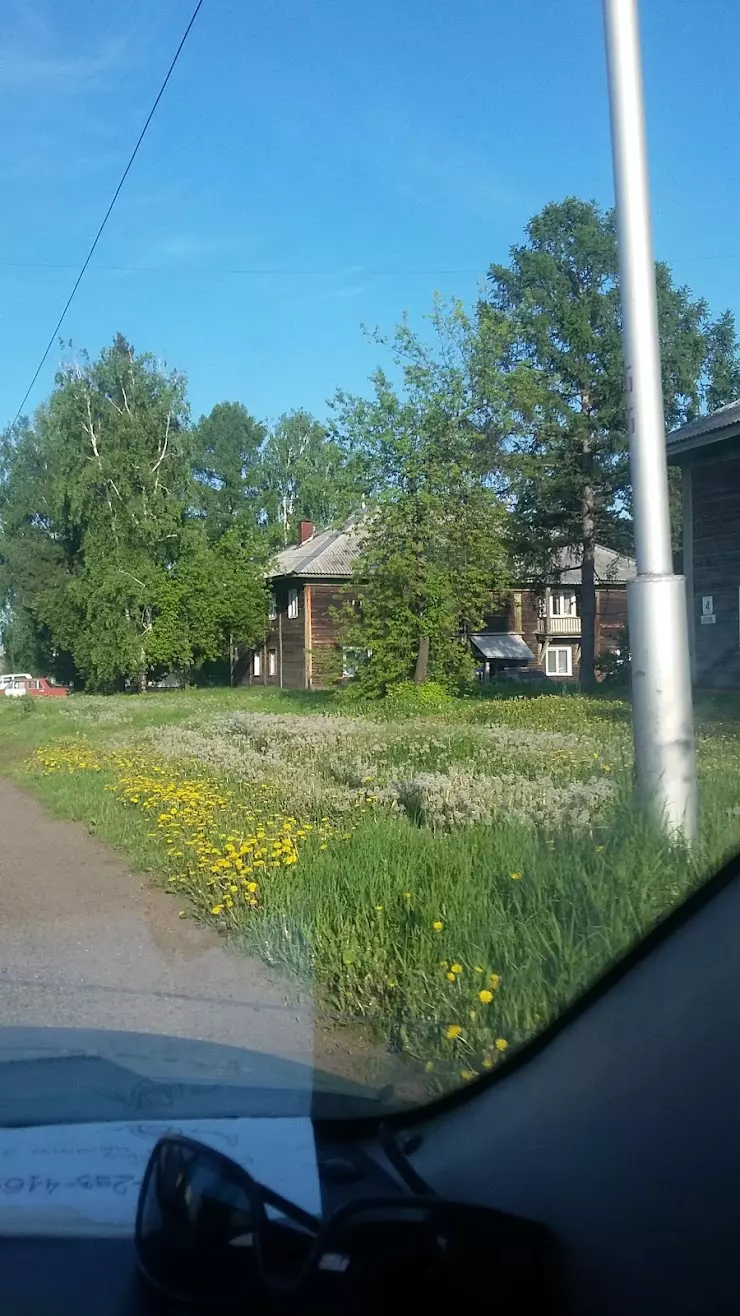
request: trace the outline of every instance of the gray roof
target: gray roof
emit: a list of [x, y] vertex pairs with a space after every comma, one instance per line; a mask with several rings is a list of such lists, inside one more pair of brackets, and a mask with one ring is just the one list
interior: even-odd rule
[[471, 633], [470, 638], [475, 647], [486, 659], [499, 659], [521, 661], [531, 661], [535, 655], [518, 635], [511, 633], [486, 633]]
[[342, 529], [332, 529], [316, 532], [303, 544], [291, 546], [278, 553], [268, 574], [270, 578], [286, 576], [296, 576], [309, 579], [319, 577], [349, 579], [353, 572], [354, 563], [360, 551], [360, 528], [357, 518], [350, 518]]
[[666, 437], [669, 458], [687, 450], [717, 442], [740, 432], [740, 401], [735, 401], [720, 408], [708, 415], [700, 418], [675, 430]]
[[[267, 576], [272, 579], [283, 577], [350, 579], [361, 547], [361, 527], [364, 516], [350, 517], [342, 528], [315, 532], [304, 544], [289, 546], [276, 555]], [[635, 577], [636, 567], [633, 559], [623, 556], [600, 545], [595, 545], [596, 579], [599, 584], [622, 583]], [[580, 558], [576, 550], [564, 548], [558, 555], [554, 578], [562, 584], [581, 584]]]
[[[603, 585], [625, 583], [636, 576], [636, 564], [634, 559], [597, 544], [594, 549], [596, 583]], [[581, 585], [581, 568], [582, 554], [574, 548], [565, 548], [558, 553], [554, 573], [559, 583]]]

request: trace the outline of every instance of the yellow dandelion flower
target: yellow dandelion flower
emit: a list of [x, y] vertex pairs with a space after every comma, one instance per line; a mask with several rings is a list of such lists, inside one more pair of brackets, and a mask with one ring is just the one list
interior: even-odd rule
[[474, 972], [478, 974], [483, 974], [484, 970], [483, 966], [479, 965], [475, 965], [474, 968]]
[[458, 1038], [462, 1035], [463, 1030], [460, 1025], [452, 1024], [447, 1026], [444, 1032], [444, 1035], [447, 1040], [454, 1040]]
[[447, 979], [451, 982], [456, 982], [456, 976], [453, 972], [449, 971], [446, 975]]
[[509, 1045], [507, 1040], [503, 1038], [496, 1038], [495, 1043], [496, 1049], [501, 1052], [507, 1051]]
[[443, 930], [444, 925], [441, 920], [436, 920], [432, 923], [432, 927], [435, 931], [440, 932]]
[[462, 1069], [460, 1072], [460, 1078], [466, 1081], [470, 1081], [476, 1077], [475, 1071], [471, 1069]]
[[487, 1056], [483, 1060], [483, 1067], [488, 1070], [493, 1069], [494, 1062], [492, 1058]]
[[511, 874], [511, 879], [514, 880], [521, 880], [522, 876], [523, 875], [519, 872], [515, 872]]
[[490, 978], [490, 982], [492, 987], [494, 991], [498, 989], [500, 985], [501, 980], [500, 975], [495, 973], [491, 973]]
[[219, 915], [223, 912], [223, 908], [224, 908], [223, 904], [215, 904], [211, 909], [211, 913], [214, 915]]
[[463, 972], [463, 966], [458, 963], [453, 963], [451, 966], [451, 972], [454, 974], [459, 974]]

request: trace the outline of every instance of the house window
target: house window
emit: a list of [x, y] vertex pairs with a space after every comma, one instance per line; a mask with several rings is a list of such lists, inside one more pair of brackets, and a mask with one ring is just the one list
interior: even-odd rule
[[261, 674], [261, 654], [257, 652], [253, 653], [252, 666], [252, 675], [258, 678]]
[[275, 596], [272, 592], [269, 597], [268, 618], [271, 622], [277, 619], [277, 601]]
[[267, 673], [268, 677], [274, 677], [277, 673], [277, 651], [274, 649], [268, 649], [267, 656]]
[[572, 649], [569, 645], [560, 647], [550, 647], [546, 654], [546, 672], [548, 676], [572, 676]]
[[565, 592], [553, 592], [550, 596], [550, 615], [554, 617], [577, 616], [576, 594]]
[[363, 658], [363, 651], [356, 648], [342, 648], [342, 674], [344, 678], [353, 678], [356, 674], [359, 665]]
[[289, 619], [296, 619], [299, 614], [299, 610], [298, 589], [290, 589], [288, 592], [288, 598], [287, 615]]

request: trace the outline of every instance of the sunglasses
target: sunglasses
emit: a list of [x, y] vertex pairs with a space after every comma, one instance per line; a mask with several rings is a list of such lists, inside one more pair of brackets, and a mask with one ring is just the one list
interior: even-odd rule
[[401, 1196], [352, 1202], [323, 1222], [255, 1180], [246, 1170], [211, 1148], [180, 1135], [167, 1135], [155, 1147], [143, 1178], [137, 1213], [135, 1239], [140, 1270], [151, 1286], [171, 1300], [208, 1311], [245, 1310], [248, 1303], [267, 1299], [270, 1309], [306, 1311], [306, 1301], [326, 1313], [377, 1313], [381, 1302], [391, 1306], [404, 1295], [419, 1309], [442, 1310], [447, 1304], [488, 1303], [495, 1292], [498, 1305], [547, 1302], [551, 1316], [559, 1309], [555, 1297], [550, 1235], [540, 1226], [487, 1208], [444, 1201], [433, 1196]]

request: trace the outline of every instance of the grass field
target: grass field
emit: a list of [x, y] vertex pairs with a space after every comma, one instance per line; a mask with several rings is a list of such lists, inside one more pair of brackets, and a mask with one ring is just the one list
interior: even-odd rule
[[571, 694], [506, 694], [435, 701], [421, 715], [412, 702], [362, 708], [335, 697], [240, 689], [101, 698], [77, 696], [65, 701], [0, 700], [0, 767], [36, 790], [55, 813], [83, 821], [169, 889], [181, 915], [214, 923], [239, 945], [316, 984], [325, 1007], [343, 1019], [371, 1021], [382, 1040], [422, 1061], [440, 1083], [459, 1082], [492, 1067], [546, 1023], [599, 972], [740, 845], [740, 705], [729, 696], [697, 701], [697, 725], [702, 794], [702, 839], [692, 855], [652, 834], [632, 803], [630, 709], [624, 700]]

